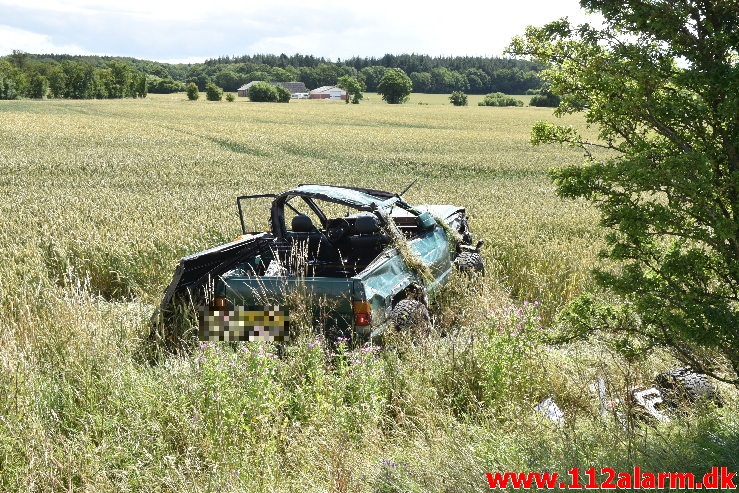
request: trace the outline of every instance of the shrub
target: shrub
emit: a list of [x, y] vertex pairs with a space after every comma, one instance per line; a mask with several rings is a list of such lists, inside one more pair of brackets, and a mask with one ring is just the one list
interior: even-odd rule
[[277, 88], [271, 84], [266, 82], [256, 82], [248, 89], [248, 97], [253, 102], [274, 102], [278, 101], [278, 95]]
[[451, 103], [455, 106], [468, 106], [468, 100], [467, 95], [460, 91], [453, 91], [449, 98]]
[[229, 102], [233, 102], [235, 99], [235, 95], [232, 93], [230, 92], [226, 94], [226, 100]]
[[495, 92], [486, 95], [482, 102], [477, 103], [480, 106], [523, 106], [523, 102], [515, 97], [509, 96], [499, 92]]
[[560, 97], [550, 92], [542, 92], [541, 94], [535, 95], [532, 97], [529, 103], [530, 106], [543, 107], [555, 107], [559, 106], [560, 102]]
[[187, 84], [186, 89], [187, 96], [189, 100], [194, 101], [198, 99], [199, 97], [199, 91], [197, 85], [193, 82], [191, 82]]
[[149, 76], [148, 85], [148, 93], [165, 94], [169, 94], [178, 92], [182, 92], [186, 90], [185, 84], [170, 78], [161, 78]]
[[276, 96], [276, 102], [285, 103], [289, 103], [291, 98], [291, 94], [289, 90], [282, 86], [275, 86]]
[[206, 97], [208, 101], [221, 101], [223, 96], [223, 89], [219, 87], [213, 83], [208, 83], [206, 86]]

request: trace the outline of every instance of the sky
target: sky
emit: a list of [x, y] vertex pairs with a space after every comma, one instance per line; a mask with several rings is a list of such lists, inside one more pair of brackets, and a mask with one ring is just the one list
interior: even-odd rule
[[33, 53], [123, 56], [174, 63], [198, 63], [210, 58], [256, 54], [300, 54], [322, 57], [335, 61], [354, 57], [380, 57], [386, 54], [414, 53], [435, 56], [501, 56], [513, 36], [522, 34], [527, 25], [539, 25], [566, 16], [576, 23], [592, 19], [580, 8], [578, 0], [458, 1], [433, 3], [396, 0], [375, 0], [371, 2], [289, 0], [229, 2], [134, 0], [0, 0], [0, 57], [16, 50]]

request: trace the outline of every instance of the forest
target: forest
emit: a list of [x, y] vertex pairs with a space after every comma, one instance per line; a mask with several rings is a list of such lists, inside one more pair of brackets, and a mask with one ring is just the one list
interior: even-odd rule
[[538, 74], [543, 67], [539, 64], [523, 60], [488, 57], [434, 57], [416, 54], [386, 55], [380, 58], [356, 57], [342, 61], [335, 61], [310, 55], [248, 55], [233, 57], [220, 57], [193, 64], [162, 62], [123, 57], [60, 55], [54, 54], [32, 54], [16, 51], [0, 59], [0, 99], [35, 98], [47, 97], [77, 99], [143, 97], [148, 93], [169, 93], [183, 91], [187, 83], [194, 82], [202, 92], [208, 83], [213, 83], [231, 93], [245, 83], [256, 80], [271, 81], [303, 81], [309, 89], [336, 84], [339, 77], [349, 75], [357, 78], [367, 90], [373, 93], [386, 70], [399, 67], [411, 77], [414, 92], [444, 94], [456, 91], [472, 94], [484, 94], [495, 92], [510, 94], [523, 94], [540, 88], [541, 84]]

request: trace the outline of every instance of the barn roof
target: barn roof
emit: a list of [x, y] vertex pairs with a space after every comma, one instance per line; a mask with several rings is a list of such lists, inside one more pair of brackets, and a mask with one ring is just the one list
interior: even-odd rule
[[[291, 94], [298, 93], [303, 93], [308, 92], [307, 88], [303, 82], [281, 82], [270, 82], [270, 84], [277, 86], [281, 86], [287, 89]], [[253, 84], [261, 81], [252, 81], [246, 84], [245, 84], [238, 88], [239, 91], [244, 91], [249, 89]]]
[[322, 86], [320, 87], [315, 89], [309, 92], [312, 94], [318, 94], [327, 93], [333, 90], [336, 90], [341, 91], [341, 94], [346, 94], [346, 91], [343, 90], [335, 86]]

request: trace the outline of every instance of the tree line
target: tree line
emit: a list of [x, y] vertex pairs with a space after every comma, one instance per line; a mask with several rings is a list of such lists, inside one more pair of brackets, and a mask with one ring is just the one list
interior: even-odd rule
[[22, 52], [14, 51], [10, 56], [0, 58], [0, 99], [15, 99], [23, 97], [40, 98], [46, 97], [78, 99], [104, 99], [145, 97], [147, 93], [147, 77], [145, 73], [135, 68], [127, 62], [111, 59], [100, 65], [85, 60], [79, 61], [68, 59], [48, 61]]
[[401, 69], [411, 78], [414, 92], [435, 93], [447, 93], [458, 91], [473, 94], [486, 94], [492, 92], [519, 94], [540, 88], [541, 82], [538, 76], [542, 66], [528, 61], [511, 59], [478, 57], [432, 57], [425, 55], [386, 55], [380, 58], [353, 58], [336, 62], [309, 55], [248, 55], [237, 57], [221, 57], [194, 64], [174, 64], [123, 57], [56, 55], [34, 55], [16, 51], [0, 60], [0, 99], [12, 99], [18, 97], [103, 98], [140, 97], [150, 93], [168, 93], [184, 91], [187, 84], [192, 82], [203, 92], [210, 83], [232, 93], [249, 81], [301, 81], [309, 88], [336, 84], [339, 79], [346, 76], [354, 77], [363, 84], [367, 91], [376, 92], [383, 76], [389, 69]]

